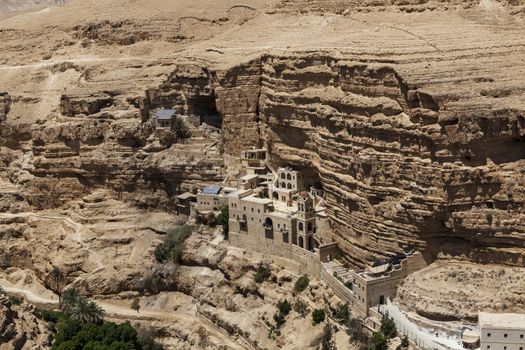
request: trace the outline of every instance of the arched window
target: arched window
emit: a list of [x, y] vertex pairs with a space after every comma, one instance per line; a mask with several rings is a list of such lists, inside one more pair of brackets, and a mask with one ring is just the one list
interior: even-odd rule
[[308, 232], [311, 232], [313, 228], [313, 227], [311, 222], [308, 222], [307, 226]]
[[281, 188], [286, 188], [286, 186], [285, 182], [281, 182]]
[[299, 242], [299, 246], [302, 248], [304, 248], [304, 242], [303, 237], [300, 236], [298, 240]]
[[287, 189], [292, 189], [292, 186], [289, 182], [287, 185]]
[[283, 173], [281, 173], [281, 178], [284, 179], [286, 178], [286, 175]]
[[288, 174], [287, 177], [288, 180], [291, 180], [292, 179], [291, 174]]
[[304, 228], [303, 223], [300, 222], [298, 225], [298, 227], [299, 231], [303, 231]]

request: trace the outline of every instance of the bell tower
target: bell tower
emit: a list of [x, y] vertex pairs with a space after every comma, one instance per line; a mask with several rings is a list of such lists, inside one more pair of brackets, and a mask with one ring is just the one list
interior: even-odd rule
[[315, 215], [314, 204], [313, 200], [307, 192], [301, 192], [297, 201], [297, 234], [298, 240], [297, 245], [308, 250], [313, 251], [314, 248], [311, 243], [314, 241], [310, 238], [316, 233], [316, 222]]

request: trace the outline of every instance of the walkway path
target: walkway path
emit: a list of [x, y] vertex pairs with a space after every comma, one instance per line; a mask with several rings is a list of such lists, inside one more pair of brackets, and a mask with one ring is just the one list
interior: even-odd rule
[[[243, 350], [247, 348], [233, 341], [216, 329], [210, 326], [198, 317], [190, 314], [183, 313], [172, 311], [166, 311], [141, 308], [139, 312], [129, 307], [112, 303], [109, 301], [104, 301], [94, 300], [98, 305], [103, 308], [109, 318], [140, 320], [173, 321], [178, 321], [185, 324], [196, 323], [198, 327], [203, 327], [212, 335], [221, 341], [221, 344], [225, 345], [228, 349], [238, 349]], [[28, 302], [47, 307], [51, 307], [58, 306], [58, 298], [50, 298], [39, 295], [33, 291], [12, 286], [2, 282], [1, 286], [7, 293], [20, 294], [24, 295]]]
[[460, 341], [459, 343], [457, 339], [452, 339], [434, 334], [432, 334], [428, 331], [422, 329], [416, 324], [410, 321], [402, 310], [388, 300], [388, 304], [380, 306], [381, 313], [388, 313], [388, 316], [393, 319], [399, 332], [405, 335], [422, 349], [453, 350], [462, 350], [463, 348]]

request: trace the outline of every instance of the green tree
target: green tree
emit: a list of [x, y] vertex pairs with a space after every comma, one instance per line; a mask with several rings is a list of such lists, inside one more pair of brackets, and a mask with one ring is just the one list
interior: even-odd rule
[[303, 291], [308, 287], [309, 283], [309, 279], [306, 275], [302, 275], [304, 276], [299, 277], [295, 283], [294, 286], [294, 291], [297, 292], [301, 292]]
[[380, 329], [381, 333], [389, 339], [396, 337], [397, 333], [397, 331], [395, 323], [391, 318], [386, 315], [383, 315]]
[[314, 326], [324, 321], [325, 319], [325, 311], [322, 309], [314, 309], [312, 313], [312, 325], [314, 325]]
[[349, 307], [348, 303], [343, 304], [339, 303], [341, 304], [338, 304], [333, 313], [334, 318], [339, 322], [342, 323], [347, 323], [350, 318], [350, 314]]
[[65, 314], [65, 315], [69, 315], [74, 306], [77, 302], [78, 300], [81, 296], [80, 292], [75, 288], [68, 288], [61, 294], [60, 298], [59, 305], [61, 312]]
[[303, 318], [308, 314], [309, 310], [307, 303], [303, 301], [300, 299], [299, 299], [295, 302], [294, 307], [294, 311], [296, 312]]
[[69, 315], [68, 315], [72, 320], [77, 321], [83, 324], [86, 323], [98, 323], [102, 321], [105, 314], [104, 310], [94, 302], [89, 300], [86, 296], [80, 296], [76, 302], [73, 306]]
[[333, 335], [332, 326], [331, 325], [327, 323], [324, 327], [321, 345], [321, 349], [324, 350], [336, 350], [336, 349], [335, 343], [333, 339]]
[[62, 272], [59, 268], [54, 266], [49, 275], [50, 280], [54, 283], [55, 291], [59, 293], [60, 295], [61, 289], [61, 285], [64, 280], [64, 276]]
[[226, 206], [221, 207], [221, 211], [217, 219], [217, 223], [222, 226], [223, 230], [223, 234], [226, 238], [228, 237], [229, 229], [229, 223], [228, 225], [229, 219], [229, 208], [226, 204]]
[[407, 336], [406, 335], [402, 338], [401, 347], [406, 348], [410, 347], [409, 346], [409, 341]]
[[140, 311], [140, 299], [137, 297], [133, 299], [131, 306], [131, 308], [137, 311], [138, 314]]
[[188, 225], [185, 225], [169, 231], [161, 244], [156, 247], [154, 254], [158, 262], [165, 262], [169, 259], [176, 263], [179, 263], [184, 249], [184, 243], [186, 239], [190, 236], [194, 229], [194, 226]]
[[271, 271], [269, 267], [269, 266], [262, 264], [260, 265], [259, 265], [255, 273], [253, 278], [256, 283], [262, 283], [262, 282], [267, 280], [271, 275]]
[[189, 129], [185, 122], [180, 117], [176, 117], [172, 119], [171, 127], [171, 131], [175, 133], [176, 136], [180, 139], [184, 139], [189, 137], [190, 135]]
[[374, 332], [371, 339], [371, 350], [387, 350], [387, 338], [380, 332]]
[[285, 298], [285, 300], [278, 303], [278, 309], [280, 313], [286, 316], [287, 315], [288, 315], [292, 308], [292, 306]]

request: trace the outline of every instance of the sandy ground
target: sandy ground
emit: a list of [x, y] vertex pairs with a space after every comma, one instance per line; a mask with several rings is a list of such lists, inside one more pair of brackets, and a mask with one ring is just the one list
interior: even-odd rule
[[403, 282], [403, 286], [398, 290], [399, 302], [406, 308], [427, 317], [437, 319], [476, 319], [478, 311], [493, 312], [523, 312], [525, 308], [525, 268], [509, 267], [498, 265], [486, 265], [455, 261], [438, 261], [426, 268], [411, 275]]

